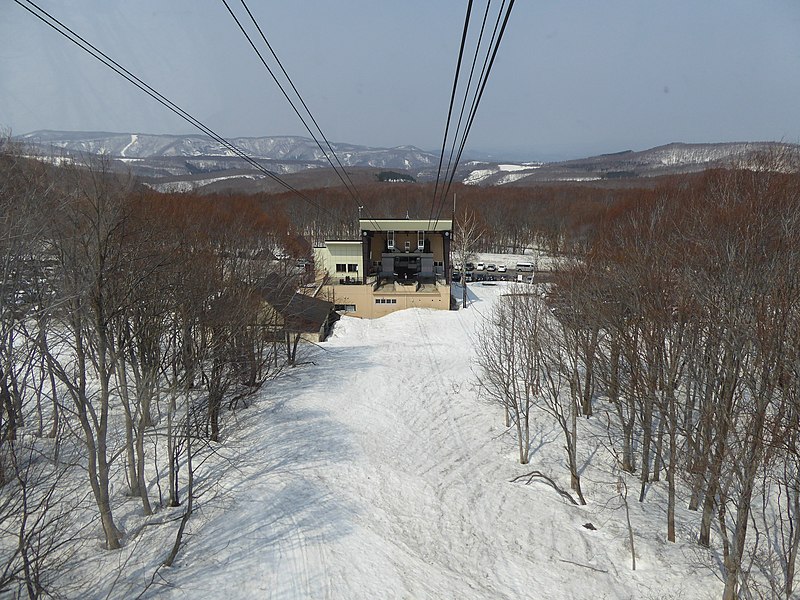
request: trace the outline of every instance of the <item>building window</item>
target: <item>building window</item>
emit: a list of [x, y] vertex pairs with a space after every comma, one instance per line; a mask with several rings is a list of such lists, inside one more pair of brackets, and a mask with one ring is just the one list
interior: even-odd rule
[[347, 264], [347, 271], [350, 272], [358, 272], [358, 265], [356, 264]]
[[375, 300], [375, 304], [395, 304], [397, 303], [397, 299], [393, 298], [376, 298]]
[[347, 265], [343, 263], [337, 263], [336, 266], [336, 271], [339, 272], [346, 272], [347, 270]]
[[335, 311], [340, 312], [355, 312], [356, 310], [356, 305], [352, 304], [336, 304], [335, 307]]
[[442, 261], [434, 261], [434, 267], [444, 267], [444, 262]]

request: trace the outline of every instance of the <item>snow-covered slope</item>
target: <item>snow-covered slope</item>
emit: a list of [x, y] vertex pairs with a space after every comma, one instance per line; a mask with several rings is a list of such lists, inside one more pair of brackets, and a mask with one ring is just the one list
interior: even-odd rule
[[[581, 457], [588, 507], [572, 506], [543, 484], [510, 484], [511, 477], [539, 468], [568, 488], [569, 482], [557, 429], [543, 418], [536, 420], [531, 465], [517, 465], [513, 437], [504, 429], [501, 410], [480, 400], [472, 361], [477, 329], [505, 285], [471, 286], [472, 306], [458, 312], [411, 309], [373, 321], [342, 317], [331, 339], [305, 356], [306, 363], [279, 380], [250, 408], [236, 414], [228, 438], [203, 468], [224, 475], [218, 487], [203, 486], [186, 544], [173, 568], [162, 569], [143, 598], [224, 599], [469, 599], [702, 598], [718, 596], [721, 590], [712, 556], [700, 552], [691, 540], [696, 514], [681, 512], [678, 544], [666, 544], [664, 519], [657, 501], [631, 504], [631, 516], [636, 531], [637, 571], [631, 571], [625, 521], [601, 435], [593, 438], [594, 421], [582, 421]], [[97, 552], [74, 575], [95, 581], [96, 598], [103, 597], [121, 564], [126, 572], [115, 586], [116, 597], [137, 596], [168, 549], [175, 526], [146, 528], [119, 553]], [[127, 502], [123, 521], [131, 531], [143, 524], [134, 502]], [[648, 494], [655, 497], [662, 492], [656, 483]]]
[[[51, 148], [65, 151], [72, 154], [104, 154], [114, 157], [137, 158], [189, 157], [231, 157], [236, 155], [224, 145], [208, 137], [200, 135], [160, 135], [96, 132], [35, 131], [18, 137], [23, 141], [46, 150]], [[331, 143], [339, 159], [346, 166], [368, 166], [417, 170], [435, 165], [438, 157], [411, 146], [402, 146], [394, 148], [374, 148], [344, 143]], [[228, 141], [252, 158], [288, 161], [318, 162], [320, 166], [329, 166], [324, 153], [312, 139], [296, 136], [274, 136], [270, 137], [232, 137]]]
[[481, 163], [476, 161], [465, 164], [465, 168], [471, 169], [468, 175], [463, 178], [462, 182], [468, 185], [477, 185], [486, 183], [491, 178], [493, 185], [500, 185], [523, 178], [529, 175], [537, 169], [541, 168], [542, 163], [502, 164]]
[[540, 168], [506, 173], [502, 165], [475, 168], [484, 169], [478, 182], [482, 185], [500, 185], [504, 184], [529, 185], [539, 182], [566, 181], [594, 181], [602, 179], [627, 179], [696, 172], [715, 167], [729, 167], [733, 165], [759, 168], [760, 158], [765, 155], [800, 155], [800, 145], [775, 142], [697, 143], [696, 144], [674, 143], [641, 151], [627, 151], [562, 162], [543, 164]]

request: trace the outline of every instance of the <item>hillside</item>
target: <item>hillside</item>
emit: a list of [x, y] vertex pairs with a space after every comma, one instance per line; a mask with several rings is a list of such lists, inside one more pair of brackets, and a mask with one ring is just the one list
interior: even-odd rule
[[[41, 157], [81, 161], [87, 155], [104, 155], [110, 159], [113, 167], [120, 171], [130, 171], [151, 187], [164, 191], [184, 191], [196, 189], [206, 192], [229, 190], [249, 192], [282, 190], [280, 186], [216, 141], [201, 135], [158, 135], [127, 133], [37, 131], [17, 137]], [[691, 173], [736, 162], [746, 164], [755, 154], [767, 152], [798, 151], [800, 146], [775, 142], [696, 144], [674, 143], [642, 151], [627, 151], [561, 162], [495, 162], [463, 159], [456, 172], [455, 180], [469, 185], [492, 186], [502, 185], [527, 186], [551, 182], [621, 182], [672, 174]], [[343, 185], [313, 139], [295, 136], [233, 138], [229, 141], [267, 169], [285, 179], [295, 188], [316, 188]], [[439, 156], [411, 146], [377, 148], [337, 142], [332, 144], [341, 163], [363, 183], [378, 181], [380, 172], [389, 169], [422, 182], [436, 180]]]
[[[470, 309], [459, 311], [406, 310], [377, 320], [341, 319], [331, 339], [304, 356], [305, 364], [280, 380], [250, 408], [237, 414], [238, 424], [207, 467], [209, 473], [226, 473], [221, 486], [207, 489], [197, 502], [201, 509], [190, 522], [190, 536], [173, 569], [163, 569], [144, 598], [217, 598], [223, 588], [226, 598], [413, 598], [486, 600], [533, 598], [706, 598], [720, 593], [712, 558], [693, 545], [691, 526], [682, 530], [677, 544], [666, 544], [658, 501], [630, 505], [636, 535], [637, 569], [632, 571], [625, 518], [602, 437], [594, 437], [595, 421], [581, 422], [586, 435], [580, 449], [589, 506], [572, 506], [544, 483], [511, 484], [511, 477], [539, 468], [568, 488], [558, 433], [543, 419], [536, 421], [531, 466], [517, 464], [513, 436], [504, 429], [501, 409], [480, 399], [471, 362], [477, 340], [476, 328], [505, 287], [475, 285]], [[143, 528], [141, 537], [117, 554], [100, 554], [102, 562], [88, 561], [80, 574], [98, 583], [96, 598], [104, 597], [121, 564], [131, 561], [115, 587], [115, 596], [136, 595], [169, 546], [173, 528]], [[133, 501], [124, 504], [126, 528], [137, 530], [144, 524]], [[681, 519], [688, 523], [700, 516], [681, 510]], [[662, 484], [654, 484], [651, 494], [663, 494]]]

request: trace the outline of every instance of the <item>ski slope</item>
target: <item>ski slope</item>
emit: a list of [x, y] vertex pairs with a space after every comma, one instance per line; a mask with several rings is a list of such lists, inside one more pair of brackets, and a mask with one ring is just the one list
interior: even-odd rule
[[[456, 312], [411, 309], [372, 321], [343, 317], [328, 341], [307, 351], [306, 363], [268, 387], [263, 396], [228, 423], [229, 437], [205, 469], [224, 474], [222, 486], [202, 488], [185, 547], [171, 569], [161, 569], [143, 598], [198, 599], [352, 599], [687, 598], [717, 598], [721, 590], [712, 558], [692, 544], [693, 529], [680, 530], [678, 544], [666, 544], [661, 502], [629, 503], [636, 534], [637, 570], [632, 572], [626, 525], [601, 437], [592, 435], [592, 423], [584, 423], [580, 448], [587, 507], [571, 506], [544, 484], [511, 484], [512, 477], [536, 468], [548, 473], [569, 488], [559, 431], [544, 419], [538, 421], [529, 466], [517, 465], [514, 437], [504, 429], [501, 409], [480, 399], [472, 359], [478, 327], [505, 285], [471, 285], [472, 305]], [[171, 544], [172, 527], [161, 541], [143, 541], [137, 553], [145, 556], [115, 591], [144, 584]], [[691, 522], [695, 515], [680, 514], [679, 523]]]

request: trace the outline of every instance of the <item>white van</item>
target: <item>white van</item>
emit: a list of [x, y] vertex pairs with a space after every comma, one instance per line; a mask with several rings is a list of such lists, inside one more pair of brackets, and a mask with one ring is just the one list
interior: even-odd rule
[[516, 272], [533, 272], [534, 268], [533, 264], [529, 262], [518, 262], [516, 265]]

